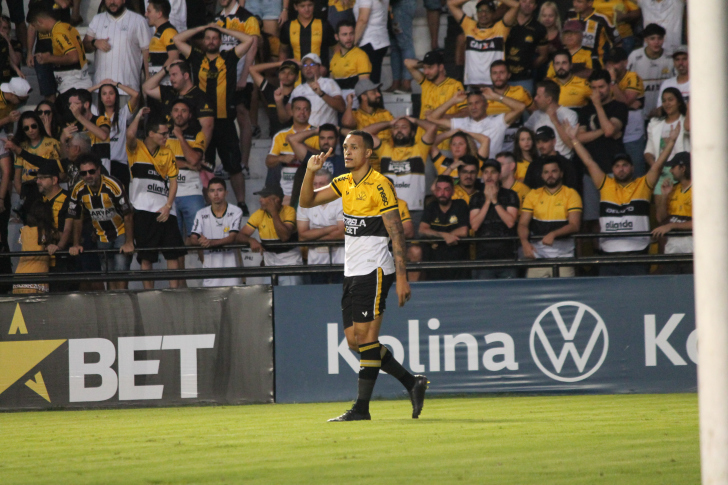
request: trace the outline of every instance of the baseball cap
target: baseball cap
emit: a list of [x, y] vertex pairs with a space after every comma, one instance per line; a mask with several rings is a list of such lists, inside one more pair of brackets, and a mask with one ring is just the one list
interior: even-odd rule
[[444, 64], [445, 62], [443, 53], [439, 50], [432, 50], [425, 55], [423, 59], [422, 64], [427, 65], [435, 65]]
[[577, 32], [584, 32], [584, 24], [581, 20], [572, 19], [566, 21], [562, 29], [562, 32], [568, 32], [566, 31]]
[[280, 71], [284, 69], [291, 69], [297, 73], [299, 71], [299, 67], [297, 63], [291, 60], [286, 60], [279, 66], [278, 71]]
[[368, 91], [377, 89], [381, 87], [383, 83], [375, 83], [366, 77], [365, 79], [359, 79], [354, 88], [355, 96], [358, 97], [364, 93]]
[[644, 38], [656, 35], [663, 37], [666, 35], [666, 30], [661, 26], [655, 23], [651, 23], [646, 26], [641, 33], [641, 36]]
[[496, 169], [500, 174], [501, 170], [501, 164], [497, 160], [491, 158], [484, 160], [482, 163], [482, 167], [483, 171], [486, 167], [491, 167]]
[[273, 186], [266, 186], [259, 191], [254, 193], [254, 195], [258, 195], [262, 197], [267, 197], [271, 195], [275, 195], [282, 199], [284, 198], [283, 190], [278, 184]]
[[633, 161], [630, 155], [626, 153], [616, 153], [612, 159], [612, 165], [616, 164], [619, 161], [626, 161], [632, 165], [634, 165]]
[[680, 45], [680, 46], [676, 48], [673, 52], [672, 57], [673, 57], [678, 54], [689, 54], [688, 46], [686, 45]]
[[321, 65], [322, 63], [321, 59], [318, 54], [312, 53], [308, 53], [310, 54], [306, 54], [302, 59], [302, 63], [305, 59], [309, 59], [317, 64]]
[[27, 97], [29, 93], [32, 89], [30, 85], [26, 80], [19, 77], [14, 77], [8, 82], [0, 85], [0, 91], [13, 94], [17, 96], [22, 98]]
[[60, 177], [60, 171], [57, 165], [48, 163], [49, 164], [45, 164], [38, 169], [37, 174], [39, 176], [51, 176]]
[[617, 47], [609, 51], [608, 60], [613, 63], [618, 63], [624, 61], [628, 59], [628, 54], [623, 48]]
[[679, 152], [670, 160], [664, 165], [667, 167], [682, 166], [691, 167], [691, 157], [689, 152]]
[[541, 126], [536, 130], [535, 135], [535, 139], [538, 140], [545, 141], [555, 139], [555, 132], [551, 127], [547, 126]]

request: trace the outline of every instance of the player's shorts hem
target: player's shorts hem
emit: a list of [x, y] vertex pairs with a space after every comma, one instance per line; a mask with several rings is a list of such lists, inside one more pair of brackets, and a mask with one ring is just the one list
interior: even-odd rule
[[386, 307], [386, 299], [390, 289], [395, 280], [395, 273], [384, 274], [382, 268], [380, 267], [366, 275], [345, 277], [343, 285], [342, 309], [344, 329], [350, 327], [356, 322], [361, 323], [371, 321], [383, 313]]

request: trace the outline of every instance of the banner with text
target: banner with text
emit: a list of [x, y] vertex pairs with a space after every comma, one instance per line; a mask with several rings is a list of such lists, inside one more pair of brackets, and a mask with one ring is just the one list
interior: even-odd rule
[[272, 291], [269, 286], [240, 287], [133, 292], [88, 293], [0, 298], [0, 410], [181, 405], [193, 403], [236, 404], [273, 401]]
[[[398, 308], [394, 285], [389, 294], [380, 340], [410, 372], [427, 375], [432, 393], [539, 392], [618, 393], [696, 392], [697, 386], [697, 339], [692, 276], [647, 276], [618, 278], [571, 278], [417, 283], [412, 285], [412, 299], [402, 308]], [[275, 287], [274, 291], [276, 355], [276, 399], [277, 403], [354, 400], [359, 356], [349, 350], [342, 327], [340, 286]], [[401, 397], [404, 389], [394, 378], [381, 374], [376, 384], [375, 397]]]

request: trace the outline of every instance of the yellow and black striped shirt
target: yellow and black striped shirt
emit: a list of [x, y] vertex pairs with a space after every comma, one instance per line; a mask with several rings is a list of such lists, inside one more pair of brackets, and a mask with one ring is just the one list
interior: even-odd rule
[[237, 64], [240, 58], [233, 49], [221, 51], [219, 55], [213, 59], [209, 59], [206, 54], [194, 48], [188, 58], [198, 82], [198, 87], [205, 93], [208, 106], [213, 110], [216, 119], [232, 119], [236, 117], [235, 95], [237, 80]]
[[105, 243], [114, 241], [117, 237], [125, 234], [124, 216], [131, 212], [131, 206], [120, 182], [112, 177], [102, 175], [99, 189], [94, 191], [83, 181], [79, 182], [72, 191], [68, 214], [75, 219], [80, 219], [85, 216], [90, 218], [100, 241]]
[[66, 220], [69, 215], [69, 208], [70, 200], [68, 191], [61, 189], [53, 198], [49, 199], [44, 196], [43, 201], [50, 204], [52, 210], [54, 225], [57, 230], [61, 233], [63, 232]]
[[167, 61], [169, 52], [178, 50], [172, 39], [178, 32], [169, 21], [158, 27], [151, 39], [149, 45], [149, 72], [151, 77], [159, 72]]
[[283, 24], [280, 34], [280, 41], [281, 45], [290, 46], [293, 58], [300, 60], [307, 54], [312, 53], [319, 55], [324, 65], [328, 66], [328, 49], [336, 43], [333, 30], [327, 21], [319, 19], [312, 19], [308, 25], [304, 26], [298, 19], [294, 19]]

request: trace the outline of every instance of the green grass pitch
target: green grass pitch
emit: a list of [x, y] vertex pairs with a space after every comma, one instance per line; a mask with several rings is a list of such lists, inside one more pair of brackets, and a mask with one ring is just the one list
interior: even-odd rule
[[427, 399], [421, 419], [412, 421], [410, 402], [402, 400], [372, 402], [372, 422], [326, 423], [347, 409], [348, 403], [243, 406], [10, 413], [0, 414], [0, 484], [40, 484], [291, 483], [447, 484], [452, 483], [500, 484], [696, 484], [700, 482], [697, 396], [693, 394], [671, 395], [523, 396]]

